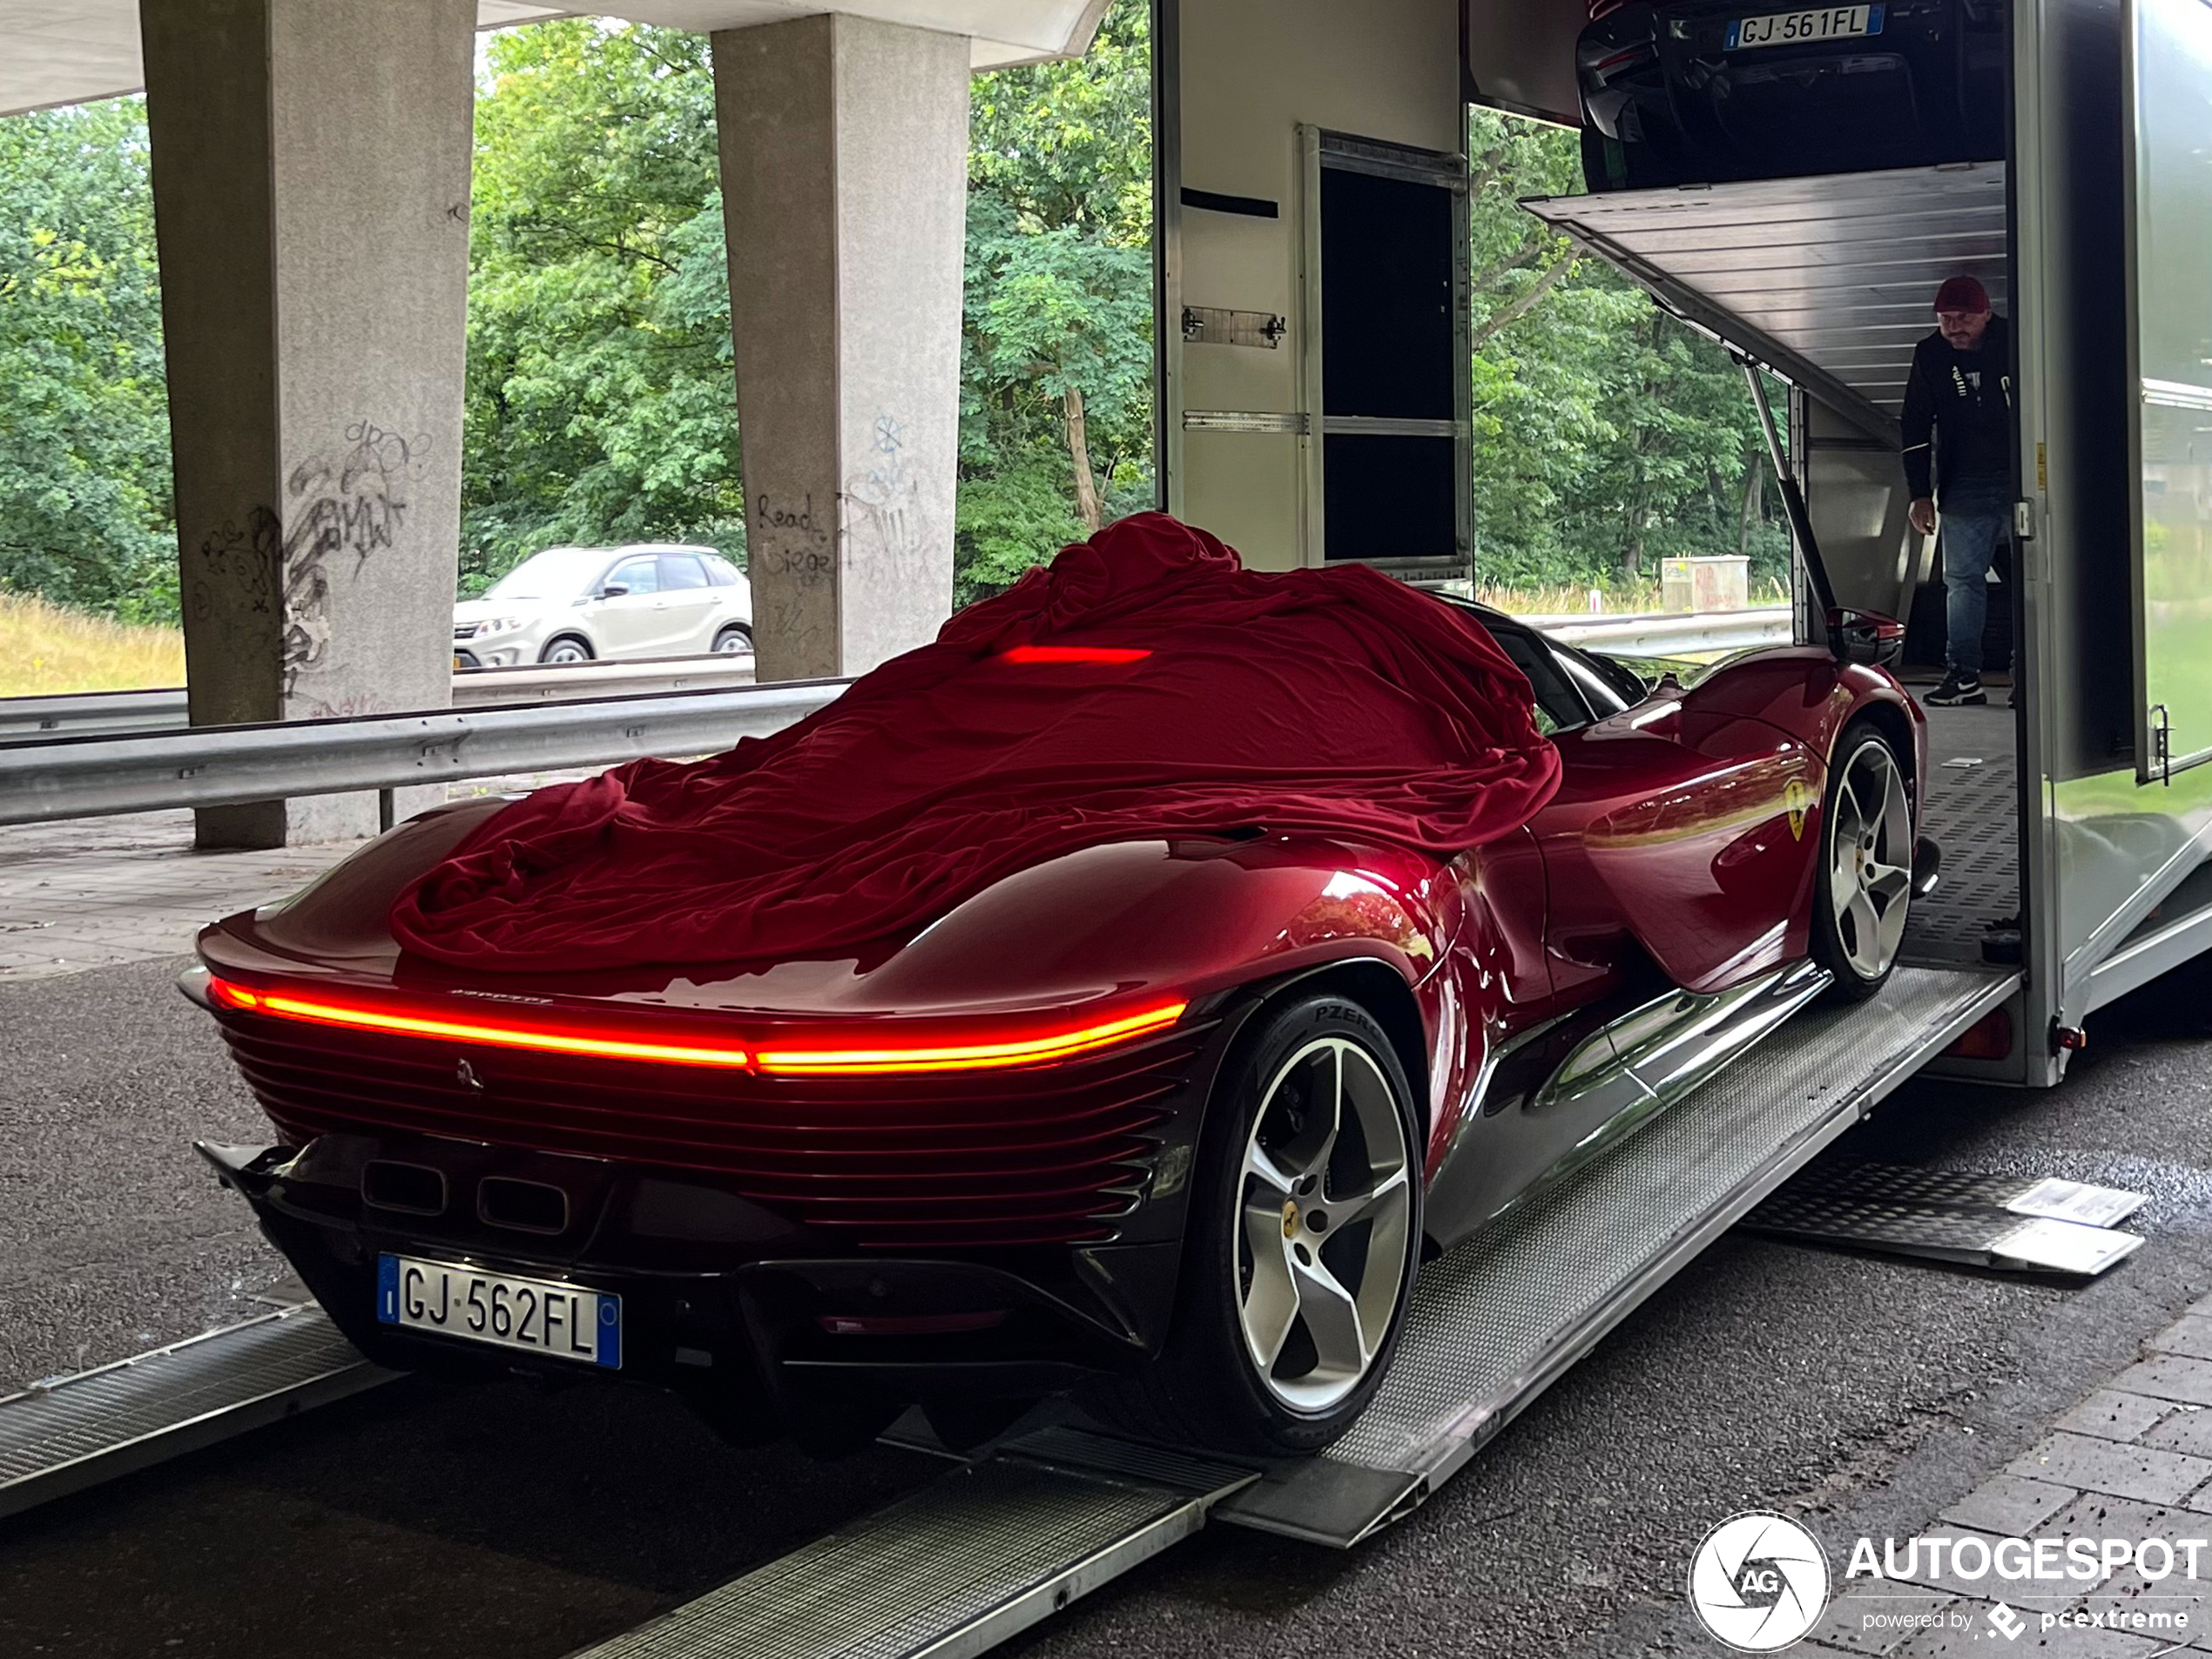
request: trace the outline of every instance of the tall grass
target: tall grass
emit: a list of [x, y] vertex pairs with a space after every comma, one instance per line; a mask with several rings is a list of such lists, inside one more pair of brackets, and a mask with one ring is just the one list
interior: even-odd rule
[[127, 624], [59, 606], [36, 597], [0, 593], [0, 696], [48, 695], [99, 690], [122, 690], [181, 686], [185, 679], [182, 634], [172, 627]]
[[[1590, 610], [1588, 585], [1554, 584], [1514, 586], [1477, 583], [1474, 595], [1477, 602], [1511, 615], [1527, 616], [1581, 615]], [[1659, 611], [1661, 598], [1658, 584], [1599, 588], [1604, 614], [1628, 614]]]
[[[1516, 587], [1477, 583], [1474, 596], [1479, 603], [1516, 616], [1580, 616], [1591, 612], [1589, 585], [1537, 585]], [[1653, 614], [1662, 610], [1662, 589], [1656, 581], [1598, 588], [1602, 615]], [[1791, 603], [1788, 590], [1770, 577], [1756, 577], [1750, 582], [1748, 604], [1755, 608]]]

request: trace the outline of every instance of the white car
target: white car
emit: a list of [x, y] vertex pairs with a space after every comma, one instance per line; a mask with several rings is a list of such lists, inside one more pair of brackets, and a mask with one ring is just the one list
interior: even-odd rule
[[711, 548], [649, 543], [611, 549], [557, 547], [538, 552], [502, 577], [482, 597], [456, 604], [454, 615], [454, 658], [456, 669], [752, 651], [752, 609], [748, 579]]

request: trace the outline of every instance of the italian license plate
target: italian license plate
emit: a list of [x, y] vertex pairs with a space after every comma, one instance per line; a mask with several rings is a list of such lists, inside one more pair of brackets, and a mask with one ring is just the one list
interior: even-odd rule
[[1824, 9], [1764, 15], [1733, 20], [1729, 24], [1723, 50], [1730, 51], [1877, 35], [1882, 31], [1885, 6], [1879, 3], [1836, 6]]
[[381, 1323], [608, 1368], [621, 1366], [621, 1298], [570, 1285], [393, 1254], [380, 1258], [376, 1314]]

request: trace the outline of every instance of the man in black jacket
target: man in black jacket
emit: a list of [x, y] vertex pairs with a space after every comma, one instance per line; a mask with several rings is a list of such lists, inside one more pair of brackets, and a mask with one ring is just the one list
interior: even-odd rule
[[1924, 536], [1936, 531], [1940, 503], [1941, 545], [1946, 595], [1947, 672], [1941, 685], [1924, 699], [1932, 705], [1982, 705], [1988, 700], [1980, 681], [1987, 578], [1998, 546], [2007, 536], [2013, 496], [2011, 349], [2007, 320], [1993, 315], [1986, 291], [1976, 279], [1961, 275], [1946, 280], [1934, 300], [1939, 329], [1917, 346], [1902, 407], [1903, 459], [1911, 491], [1910, 523]]

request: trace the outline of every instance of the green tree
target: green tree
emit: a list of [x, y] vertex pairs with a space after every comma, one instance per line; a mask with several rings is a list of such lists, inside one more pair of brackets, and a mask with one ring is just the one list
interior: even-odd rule
[[1001, 71], [974, 82], [971, 125], [960, 489], [955, 563], [961, 600], [997, 589], [1109, 518], [1150, 504], [1152, 469], [1151, 179], [1149, 9], [1143, 0], [1116, 0], [1083, 59]]
[[1723, 349], [1678, 324], [1611, 268], [1575, 251], [1517, 203], [1525, 196], [1572, 194], [1582, 188], [1575, 135], [1484, 109], [1470, 113], [1474, 334], [1474, 495], [1479, 577], [1490, 584], [1627, 583], [1648, 579], [1656, 559], [1678, 553], [1747, 550], [1769, 574], [1786, 569], [1787, 538], [1748, 487], [1765, 463], [1755, 414], [1739, 371]]
[[475, 588], [529, 552], [555, 543], [683, 537], [743, 556], [742, 499], [711, 79], [705, 37], [669, 30], [565, 19], [496, 35], [477, 102], [462, 563], [464, 588]]
[[0, 120], [0, 585], [139, 620], [175, 620], [177, 592], [165, 373], [145, 125], [141, 100], [129, 98]]

